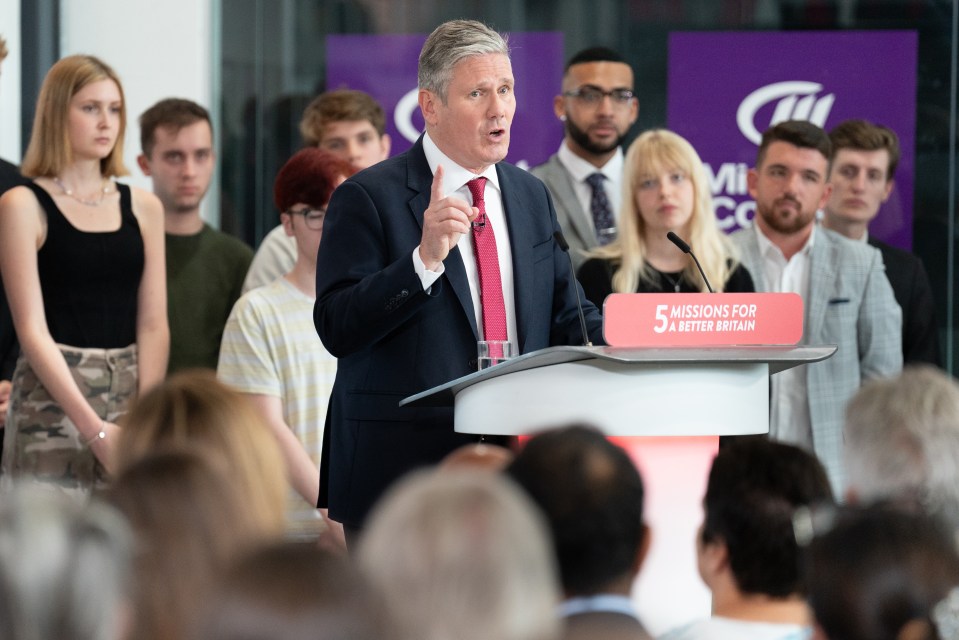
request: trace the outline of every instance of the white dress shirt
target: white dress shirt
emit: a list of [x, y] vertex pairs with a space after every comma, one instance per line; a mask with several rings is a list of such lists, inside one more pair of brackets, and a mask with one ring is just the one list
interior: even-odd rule
[[[444, 168], [443, 185], [443, 197], [454, 196], [459, 197], [467, 203], [472, 205], [472, 197], [466, 182], [481, 176], [487, 178], [484, 196], [487, 223], [494, 228], [507, 324], [507, 335], [515, 350], [518, 342], [515, 307], [515, 294], [513, 284], [513, 268], [510, 239], [497, 172], [494, 164], [490, 166], [481, 174], [477, 175], [458, 165], [439, 149], [427, 133], [423, 138], [423, 147], [431, 172], [435, 175], [437, 165]], [[483, 340], [482, 306], [480, 296], [479, 272], [475, 257], [472, 236], [469, 232], [459, 236], [457, 245], [463, 260], [469, 284], [479, 338]], [[426, 291], [446, 271], [442, 262], [438, 271], [428, 271], [419, 254], [419, 245], [413, 252], [414, 267]]]
[[[801, 365], [771, 376], [770, 437], [796, 445], [813, 452], [812, 428], [809, 409], [806, 373], [806, 365]], [[816, 231], [814, 226], [811, 234], [805, 245], [787, 261], [781, 250], [761, 232], [757, 223], [752, 225], [756, 231], [767, 283], [771, 292], [791, 292], [799, 294], [804, 301], [808, 300], [811, 249], [813, 245]]]

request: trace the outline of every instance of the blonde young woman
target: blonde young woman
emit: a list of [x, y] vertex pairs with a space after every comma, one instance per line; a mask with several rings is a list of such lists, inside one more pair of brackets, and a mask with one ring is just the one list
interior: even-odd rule
[[113, 177], [127, 174], [121, 160], [126, 117], [124, 95], [117, 74], [97, 57], [76, 55], [59, 60], [48, 72], [39, 95], [31, 139], [22, 166], [23, 174], [34, 179], [34, 184], [11, 189], [0, 200], [0, 266], [22, 351], [13, 379], [13, 391], [3, 450], [3, 474], [9, 477], [24, 477], [57, 485], [82, 497], [104, 481], [119, 430], [114, 422], [137, 392], [159, 382], [164, 374], [168, 352], [162, 206], [152, 194], [114, 182]]
[[640, 135], [630, 146], [625, 158], [623, 203], [619, 221], [619, 235], [615, 242], [593, 251], [577, 273], [587, 298], [601, 308], [607, 295], [612, 293], [679, 292], [698, 292], [707, 290], [694, 262], [666, 237], [671, 230], [692, 246], [714, 291], [750, 292], [755, 290], [750, 274], [737, 260], [732, 246], [718, 227], [706, 175], [700, 158], [690, 143], [680, 136], [667, 130], [651, 130]]

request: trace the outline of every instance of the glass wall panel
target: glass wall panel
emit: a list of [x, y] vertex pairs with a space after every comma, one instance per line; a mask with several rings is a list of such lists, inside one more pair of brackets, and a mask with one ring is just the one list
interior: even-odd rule
[[[278, 167], [300, 146], [298, 122], [303, 109], [312, 97], [325, 89], [325, 45], [328, 34], [427, 33], [444, 20], [466, 16], [485, 21], [501, 31], [562, 31], [566, 57], [586, 46], [601, 44], [621, 50], [636, 72], [641, 111], [632, 136], [645, 129], [666, 125], [668, 34], [679, 31], [915, 30], [918, 34], [918, 50], [913, 249], [923, 260], [933, 285], [946, 362], [951, 372], [957, 359], [955, 291], [956, 143], [956, 23], [959, 4], [956, 0], [688, 0], [493, 0], [482, 1], [452, 0], [226, 0], [219, 7], [222, 36], [222, 122], [225, 136], [222, 156], [223, 225], [255, 245], [279, 220], [271, 201], [271, 184]], [[377, 56], [376, 51], [357, 51], [356, 56]]]

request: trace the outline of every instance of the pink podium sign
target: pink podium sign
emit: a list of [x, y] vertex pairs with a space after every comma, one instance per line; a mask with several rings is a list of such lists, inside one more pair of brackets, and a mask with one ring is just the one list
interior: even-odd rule
[[611, 294], [604, 303], [604, 335], [608, 346], [627, 347], [793, 345], [801, 341], [803, 329], [803, 301], [796, 293], [666, 293], [662, 294], [640, 293], [636, 294]]

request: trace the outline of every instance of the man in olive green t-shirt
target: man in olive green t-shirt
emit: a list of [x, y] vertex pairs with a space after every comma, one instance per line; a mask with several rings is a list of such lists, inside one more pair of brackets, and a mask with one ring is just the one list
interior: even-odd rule
[[210, 185], [216, 158], [212, 142], [212, 127], [207, 110], [192, 101], [180, 99], [164, 99], [145, 111], [140, 118], [142, 154], [137, 158], [141, 170], [152, 179], [154, 192], [164, 205], [165, 215], [168, 312], [171, 340], [168, 372], [197, 367], [216, 370], [222, 332], [233, 305], [240, 296], [243, 282], [253, 256], [252, 249], [237, 238], [214, 229], [205, 223], [200, 216], [200, 204]]

